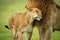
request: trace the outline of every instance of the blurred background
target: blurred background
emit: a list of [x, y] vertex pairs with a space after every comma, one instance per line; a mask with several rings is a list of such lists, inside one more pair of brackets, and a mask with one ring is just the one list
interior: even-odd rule
[[[19, 12], [23, 12], [23, 14], [26, 10], [25, 6], [27, 2], [27, 0], [0, 0], [0, 40], [12, 40], [11, 33], [11, 31], [10, 30], [5, 28], [4, 25], [8, 25], [8, 18], [12, 13]], [[33, 35], [31, 39], [32, 40], [39, 40], [39, 38], [38, 35], [39, 37], [38, 30], [37, 28], [36, 28], [34, 28]], [[57, 31], [53, 33], [52, 36], [52, 40], [60, 40], [60, 32]], [[55, 1], [59, 6], [60, 4], [60, 0], [55, 0]]]

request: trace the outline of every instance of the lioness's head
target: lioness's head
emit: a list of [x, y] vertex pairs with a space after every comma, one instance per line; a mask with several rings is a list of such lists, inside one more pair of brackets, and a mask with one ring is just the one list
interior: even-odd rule
[[39, 21], [42, 17], [42, 14], [40, 9], [36, 8], [31, 8], [29, 9], [28, 9], [31, 15], [32, 17], [33, 15], [33, 18]]

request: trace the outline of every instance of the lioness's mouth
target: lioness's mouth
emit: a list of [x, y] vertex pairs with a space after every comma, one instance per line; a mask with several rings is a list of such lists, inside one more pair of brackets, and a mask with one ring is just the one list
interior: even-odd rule
[[39, 21], [43, 18], [41, 17], [36, 17], [35, 19]]

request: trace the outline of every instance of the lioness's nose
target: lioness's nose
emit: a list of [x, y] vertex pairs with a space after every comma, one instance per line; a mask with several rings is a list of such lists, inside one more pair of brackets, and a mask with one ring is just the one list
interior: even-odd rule
[[42, 16], [40, 16], [40, 19], [42, 19]]
[[42, 14], [39, 16], [42, 17]]

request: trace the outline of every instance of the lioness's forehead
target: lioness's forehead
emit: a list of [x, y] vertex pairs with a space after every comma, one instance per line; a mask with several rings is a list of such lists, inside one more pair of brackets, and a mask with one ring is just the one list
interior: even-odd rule
[[32, 10], [40, 10], [37, 8], [32, 8]]
[[37, 8], [32, 8], [32, 10], [36, 11], [36, 10], [41, 12], [41, 10]]

